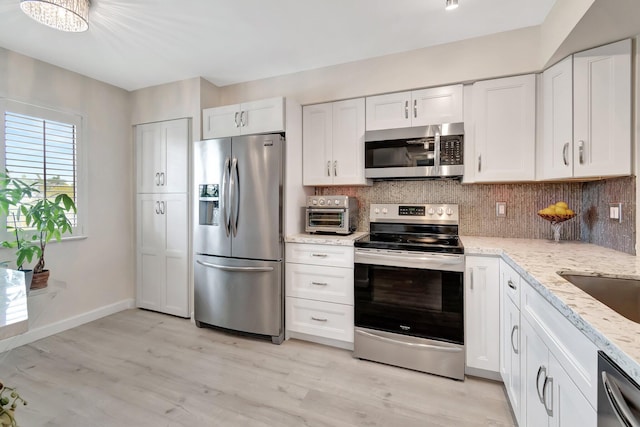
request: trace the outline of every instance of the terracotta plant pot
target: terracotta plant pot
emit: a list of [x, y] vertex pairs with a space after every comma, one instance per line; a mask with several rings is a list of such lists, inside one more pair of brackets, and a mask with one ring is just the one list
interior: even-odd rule
[[35, 273], [34, 272], [30, 290], [31, 289], [41, 289], [47, 287], [49, 275], [50, 274], [49, 270], [45, 270], [41, 273]]

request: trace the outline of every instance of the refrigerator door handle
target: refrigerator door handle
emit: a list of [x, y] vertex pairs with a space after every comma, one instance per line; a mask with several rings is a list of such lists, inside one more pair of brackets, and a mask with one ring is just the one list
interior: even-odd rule
[[234, 157], [231, 164], [230, 181], [230, 199], [231, 203], [230, 216], [230, 227], [234, 237], [237, 236], [237, 225], [239, 212], [239, 199], [238, 176], [238, 159]]
[[227, 266], [216, 264], [208, 263], [203, 261], [197, 260], [196, 262], [201, 265], [206, 267], [218, 269], [225, 271], [236, 272], [269, 272], [275, 269], [272, 267], [235, 267]]
[[227, 238], [230, 234], [230, 225], [228, 208], [231, 205], [229, 201], [229, 176], [230, 174], [229, 169], [230, 159], [227, 157], [225, 160], [222, 181], [222, 207], [223, 221], [226, 234]]

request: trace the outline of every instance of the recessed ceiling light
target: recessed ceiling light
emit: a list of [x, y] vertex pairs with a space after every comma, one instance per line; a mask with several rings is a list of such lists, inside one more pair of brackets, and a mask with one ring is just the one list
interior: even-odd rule
[[452, 10], [457, 8], [458, 6], [458, 0], [446, 0], [446, 5], [445, 9], [448, 10]]

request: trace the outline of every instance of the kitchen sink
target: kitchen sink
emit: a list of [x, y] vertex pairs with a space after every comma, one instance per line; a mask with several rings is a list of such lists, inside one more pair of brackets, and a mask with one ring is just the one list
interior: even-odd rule
[[640, 324], [640, 280], [634, 279], [617, 278], [602, 276], [592, 276], [584, 274], [572, 272], [558, 272], [559, 275], [626, 318]]

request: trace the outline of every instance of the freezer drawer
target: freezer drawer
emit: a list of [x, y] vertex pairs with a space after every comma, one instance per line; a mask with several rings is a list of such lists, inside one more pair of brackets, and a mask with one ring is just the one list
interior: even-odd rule
[[281, 261], [257, 261], [202, 255], [195, 255], [194, 314], [197, 325], [201, 323], [242, 332], [271, 336], [274, 342], [281, 342], [283, 335], [283, 282]]

